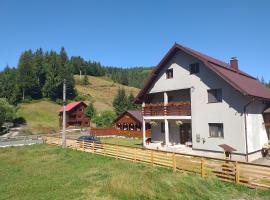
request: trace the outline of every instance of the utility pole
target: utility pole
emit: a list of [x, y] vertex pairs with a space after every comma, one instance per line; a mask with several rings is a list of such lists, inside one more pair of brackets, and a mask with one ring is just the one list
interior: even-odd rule
[[66, 81], [64, 78], [63, 85], [63, 115], [62, 130], [62, 147], [65, 148], [66, 146], [66, 134], [65, 136], [66, 132]]

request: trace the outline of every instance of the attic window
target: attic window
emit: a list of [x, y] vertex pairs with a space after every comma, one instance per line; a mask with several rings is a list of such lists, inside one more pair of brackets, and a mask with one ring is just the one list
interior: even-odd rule
[[190, 74], [195, 74], [199, 73], [199, 63], [192, 63], [194, 64], [190, 64], [189, 68], [190, 66]]
[[166, 79], [170, 79], [173, 78], [173, 69], [168, 69], [166, 72]]
[[209, 89], [208, 91], [207, 89], [208, 95], [208, 103], [211, 103], [222, 102], [222, 89]]

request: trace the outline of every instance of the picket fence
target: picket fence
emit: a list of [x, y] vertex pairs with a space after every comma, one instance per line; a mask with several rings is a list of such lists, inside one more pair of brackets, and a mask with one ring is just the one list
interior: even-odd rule
[[[211, 177], [216, 177], [223, 181], [232, 182], [254, 188], [270, 188], [270, 166], [229, 160], [185, 154], [179, 153], [175, 153], [157, 150], [153, 150], [142, 148], [131, 147], [113, 144], [104, 143], [100, 144], [82, 140], [68, 139], [66, 141], [66, 147], [77, 150], [90, 153], [113, 157], [117, 159], [123, 159], [138, 162], [148, 163], [154, 166], [158, 166], [170, 168], [175, 172], [184, 172], [199, 175], [204, 178]], [[43, 138], [46, 144], [61, 146], [61, 138], [48, 136]]]

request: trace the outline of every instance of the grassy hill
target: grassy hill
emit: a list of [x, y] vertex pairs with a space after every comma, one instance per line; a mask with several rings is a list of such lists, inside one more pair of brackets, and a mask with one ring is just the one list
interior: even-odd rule
[[131, 93], [135, 96], [137, 95], [140, 89], [133, 87], [126, 86], [116, 83], [115, 83], [110, 79], [106, 77], [102, 77], [88, 76], [88, 79], [90, 83], [91, 84], [86, 86], [80, 85], [78, 84], [79, 80], [79, 76], [76, 75], [75, 78], [76, 84], [76, 88], [80, 95], [85, 96], [86, 98], [86, 102], [90, 102], [89, 101], [93, 102], [95, 107], [96, 107], [97, 111], [100, 111], [106, 109], [113, 109], [112, 106], [113, 99], [116, 94], [119, 87], [125, 89], [126, 93], [127, 94]]
[[[18, 112], [18, 116], [22, 117], [26, 120], [28, 129], [25, 133], [29, 132], [38, 133], [48, 133], [52, 131], [57, 131], [59, 128], [58, 110], [59, 110], [61, 106], [51, 101], [43, 99], [44, 100], [36, 100], [29, 103], [23, 103], [19, 105]], [[119, 87], [125, 88], [127, 94], [131, 93], [135, 96], [139, 92], [139, 88], [130, 87], [126, 86], [116, 83], [109, 79], [104, 77], [100, 77], [88, 76], [89, 82], [90, 80], [90, 85], [84, 86], [76, 84], [76, 88], [79, 94], [86, 97], [86, 103], [93, 102], [98, 112], [105, 109], [113, 109], [112, 104], [113, 99], [116, 94]], [[77, 83], [79, 82], [79, 76], [74, 76]]]
[[61, 106], [51, 101], [47, 100], [36, 100], [29, 103], [24, 103], [19, 105], [18, 111], [18, 115], [19, 117], [23, 117], [26, 121], [28, 128], [31, 132], [40, 133], [47, 133], [53, 130], [57, 131], [59, 126], [58, 111]]

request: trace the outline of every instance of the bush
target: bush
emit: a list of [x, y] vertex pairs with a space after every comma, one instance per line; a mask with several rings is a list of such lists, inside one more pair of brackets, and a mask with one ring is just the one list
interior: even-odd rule
[[22, 100], [22, 103], [31, 103], [32, 99], [32, 97], [30, 96], [26, 96], [24, 100]]
[[91, 121], [95, 123], [97, 127], [101, 127], [105, 128], [113, 126], [112, 125], [112, 123], [116, 117], [116, 115], [114, 111], [110, 110], [106, 110], [102, 111], [102, 112], [95, 115], [94, 116]]
[[56, 103], [59, 105], [63, 105], [63, 100], [61, 99], [56, 99]]
[[74, 100], [77, 101], [85, 101], [86, 99], [86, 97], [81, 95], [77, 95], [79, 96], [76, 96]]
[[6, 100], [7, 99], [0, 99], [0, 127], [1, 127], [3, 123], [8, 122], [13, 122], [14, 118], [15, 120], [16, 115], [16, 111], [15, 107], [9, 104]]
[[88, 107], [86, 109], [84, 114], [86, 114], [84, 115], [90, 119], [92, 119], [96, 112], [96, 108], [95, 110], [93, 103], [89, 103]]

